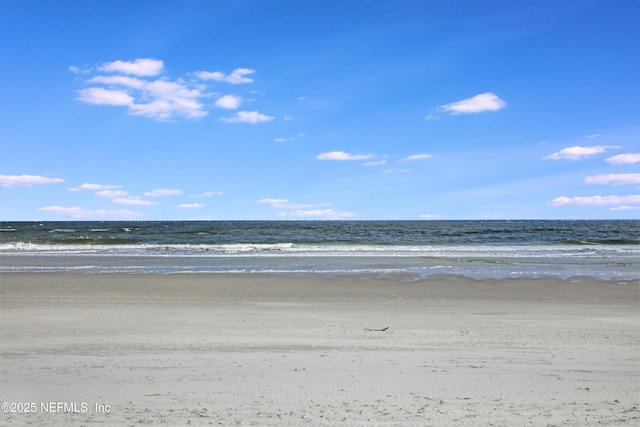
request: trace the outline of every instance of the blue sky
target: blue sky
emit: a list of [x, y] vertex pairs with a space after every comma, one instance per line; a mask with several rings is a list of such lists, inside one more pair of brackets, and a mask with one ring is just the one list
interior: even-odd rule
[[63, 1], [4, 0], [0, 4], [1, 103], [0, 220], [33, 220], [332, 219], [423, 219], [638, 218], [640, 211], [640, 48], [640, 3], [633, 0], [607, 1], [348, 0], [120, 1]]

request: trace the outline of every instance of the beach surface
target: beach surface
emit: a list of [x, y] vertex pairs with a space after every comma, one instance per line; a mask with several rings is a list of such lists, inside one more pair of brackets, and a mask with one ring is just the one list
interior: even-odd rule
[[475, 280], [456, 276], [432, 276], [420, 279], [410, 275], [242, 274], [107, 274], [3, 273], [0, 277], [0, 402], [0, 425], [399, 425], [471, 426], [556, 425], [638, 425], [640, 421], [640, 333], [638, 281], [599, 281], [587, 278]]

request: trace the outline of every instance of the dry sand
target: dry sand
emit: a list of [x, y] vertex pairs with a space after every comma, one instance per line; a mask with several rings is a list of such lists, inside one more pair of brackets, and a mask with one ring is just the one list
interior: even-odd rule
[[617, 283], [578, 278], [567, 280], [475, 280], [450, 276], [413, 280], [407, 276], [390, 277], [244, 274], [107, 275], [1, 274], [1, 359], [0, 400], [6, 412], [0, 413], [0, 425], [402, 425], [542, 425], [640, 425], [640, 338], [638, 282]]

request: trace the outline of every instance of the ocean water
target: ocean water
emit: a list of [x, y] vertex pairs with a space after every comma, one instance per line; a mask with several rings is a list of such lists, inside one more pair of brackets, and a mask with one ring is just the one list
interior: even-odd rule
[[526, 221], [188, 221], [98, 222], [76, 221], [54, 222], [0, 222], [0, 272], [146, 273], [207, 272], [248, 273], [262, 272], [281, 273], [361, 273], [384, 274], [408, 273], [423, 276], [438, 274], [458, 274], [474, 278], [539, 277], [558, 277], [587, 276], [610, 280], [640, 280], [640, 221], [632, 220], [575, 221], [559, 220], [530, 220]]

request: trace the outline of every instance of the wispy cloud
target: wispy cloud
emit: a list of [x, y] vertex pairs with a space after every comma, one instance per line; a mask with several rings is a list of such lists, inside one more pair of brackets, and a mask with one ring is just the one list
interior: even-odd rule
[[31, 187], [35, 185], [51, 184], [60, 183], [64, 182], [64, 179], [58, 178], [50, 178], [42, 176], [32, 175], [0, 175], [0, 185], [7, 187], [24, 186]]
[[303, 133], [297, 133], [299, 134], [289, 137], [285, 137], [275, 138], [274, 141], [279, 143], [282, 142], [290, 142], [295, 141], [305, 136], [305, 134]]
[[90, 68], [83, 68], [73, 65], [72, 65], [68, 67], [68, 69], [69, 71], [75, 74], [82, 75], [87, 74], [92, 71], [91, 70]]
[[339, 161], [345, 161], [364, 160], [373, 158], [375, 156], [372, 154], [352, 154], [340, 151], [334, 151], [330, 152], [320, 153], [317, 157], [318, 160]]
[[590, 184], [606, 184], [615, 185], [636, 184], [640, 184], [640, 173], [628, 173], [624, 174], [604, 174], [600, 175], [590, 176], [585, 179], [585, 183]]
[[487, 92], [466, 99], [441, 106], [440, 110], [454, 115], [463, 114], [478, 113], [488, 111], [497, 111], [506, 107], [506, 102], [493, 93]]
[[424, 214], [420, 215], [421, 220], [422, 219], [429, 220], [433, 220], [442, 219], [443, 217], [442, 215], [438, 214]]
[[212, 80], [216, 81], [229, 83], [234, 84], [238, 84], [249, 83], [253, 82], [253, 78], [245, 77], [255, 73], [255, 70], [250, 69], [246, 68], [237, 68], [229, 74], [224, 74], [223, 72], [217, 71], [210, 72], [208, 71], [199, 71], [194, 74], [199, 78], [203, 80]]
[[133, 61], [124, 61], [118, 60], [111, 62], [105, 63], [98, 67], [99, 71], [112, 72], [117, 72], [125, 74], [130, 74], [140, 76], [155, 76], [161, 73], [164, 68], [164, 64], [162, 60], [145, 58], [143, 59], [137, 59]]
[[77, 219], [82, 220], [118, 220], [135, 219], [141, 217], [141, 213], [125, 210], [87, 210], [77, 207], [48, 206], [38, 210], [45, 212], [49, 212], [60, 217]]
[[194, 209], [201, 208], [205, 205], [201, 203], [194, 203], [188, 204], [190, 203], [186, 203], [184, 204], [175, 205], [174, 207], [184, 209]]
[[225, 193], [219, 191], [215, 192], [209, 191], [210, 192], [206, 192], [198, 194], [190, 194], [190, 197], [204, 198], [208, 197], [221, 196]]
[[229, 118], [222, 118], [222, 120], [228, 123], [248, 123], [253, 124], [270, 121], [274, 119], [274, 117], [263, 114], [256, 111], [240, 111], [233, 116]]
[[412, 170], [408, 169], [390, 168], [388, 168], [381, 172], [381, 174], [385, 175], [394, 174], [401, 174], [408, 173]]
[[410, 161], [428, 159], [433, 157], [431, 154], [423, 153], [420, 154], [417, 154], [411, 155], [403, 159], [404, 160]]
[[544, 159], [557, 160], [565, 159], [572, 160], [580, 160], [586, 157], [605, 152], [607, 149], [618, 148], [611, 146], [592, 146], [588, 147], [584, 146], [571, 146], [563, 149], [548, 156], [544, 157]]
[[640, 209], [640, 206], [635, 206], [622, 205], [610, 209], [613, 211], [617, 211], [634, 210]]
[[276, 215], [283, 217], [311, 218], [317, 218], [333, 220], [340, 220], [356, 216], [356, 214], [348, 211], [340, 211], [332, 209], [322, 209], [320, 210], [297, 210], [290, 212], [280, 212]]
[[260, 199], [255, 203], [262, 204], [268, 204], [270, 207], [280, 209], [304, 209], [313, 207], [326, 206], [331, 205], [327, 203], [319, 204], [308, 204], [290, 203], [288, 199], [282, 199], [266, 198], [264, 199]]
[[70, 188], [69, 191], [91, 191], [110, 190], [120, 188], [120, 186], [114, 185], [106, 185], [90, 183], [85, 183], [81, 185], [76, 187]]
[[113, 203], [120, 204], [136, 206], [150, 206], [157, 205], [157, 203], [152, 201], [142, 199], [138, 197], [133, 197], [129, 198], [118, 198], [113, 200]]
[[266, 198], [264, 198], [259, 200], [255, 203], [262, 204], [267, 204], [271, 206], [272, 207], [278, 207], [282, 205], [283, 204], [287, 204], [290, 200], [286, 199]]
[[242, 99], [240, 96], [230, 95], [225, 95], [216, 100], [214, 105], [219, 108], [228, 109], [235, 109], [239, 108], [240, 104], [242, 103]]
[[385, 159], [381, 159], [381, 160], [366, 162], [361, 165], [366, 166], [374, 166], [383, 165], [387, 163], [387, 160]]
[[129, 194], [128, 193], [127, 191], [117, 190], [102, 190], [95, 193], [95, 196], [100, 197], [113, 199], [114, 198], [120, 198], [125, 197]]
[[611, 164], [617, 165], [630, 164], [634, 164], [640, 162], [640, 153], [624, 153], [607, 158], [606, 161]]
[[161, 189], [157, 189], [147, 192], [143, 193], [145, 196], [150, 197], [163, 197], [180, 195], [184, 192], [183, 191], [179, 189], [173, 189], [159, 188]]
[[554, 206], [564, 206], [568, 205], [589, 206], [618, 205], [633, 205], [640, 204], [640, 195], [631, 195], [623, 196], [612, 195], [608, 196], [603, 196], [571, 197], [559, 197], [552, 200], [547, 204]]

